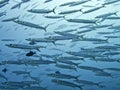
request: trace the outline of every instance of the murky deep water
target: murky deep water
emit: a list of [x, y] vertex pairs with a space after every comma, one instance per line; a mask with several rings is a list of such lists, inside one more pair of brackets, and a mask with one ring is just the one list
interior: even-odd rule
[[[45, 0], [32, 0], [24, 2], [19, 7], [11, 8], [15, 5], [25, 0], [9, 0], [5, 2], [1, 3], [4, 0], [0, 0], [0, 86], [0, 90], [81, 90], [120, 90], [120, 22], [120, 2], [115, 0], [86, 0], [86, 2], [76, 5], [72, 4], [83, 0], [49, 0], [45, 4]], [[37, 13], [29, 12], [29, 10], [34, 9], [42, 9], [47, 10], [45, 9], [53, 10], [55, 7], [55, 12], [52, 11], [48, 13]], [[33, 39], [40, 38], [44, 39], [42, 42], [37, 42], [34, 40], [27, 40], [31, 38]], [[28, 47], [35, 47], [37, 46], [46, 46], [43, 48], [25, 49]], [[100, 7], [99, 9], [91, 11], [92, 12], [84, 13], [84, 12], [91, 9], [95, 8]], [[44, 29], [36, 28], [35, 25], [43, 27], [43, 28], [47, 26], [46, 33]], [[73, 3], [66, 6], [60, 6], [67, 2], [71, 2], [74, 1]], [[13, 46], [11, 49], [11, 45], [16, 45], [16, 44], [21, 45], [22, 49], [20, 47], [16, 48]], [[76, 76], [71, 78], [66, 75]], [[63, 40], [56, 40], [57, 36], [59, 38]], [[6, 19], [13, 19], [11, 20], [5, 22]], [[32, 56], [30, 51], [35, 52]], [[100, 15], [104, 15], [99, 18], [96, 17]], [[64, 12], [67, 12], [66, 14], [59, 14]], [[81, 20], [77, 22], [71, 20], [75, 20]], [[95, 21], [95, 23], [91, 23], [91, 20]], [[22, 24], [18, 22], [23, 20]], [[49, 40], [49, 42], [45, 42], [44, 40]], [[82, 11], [74, 11], [79, 9]], [[30, 52], [30, 56], [26, 55]], [[69, 57], [67, 59], [62, 57]], [[113, 3], [107, 3], [111, 1]], [[7, 3], [3, 6], [1, 6], [5, 3]], [[88, 22], [84, 22], [85, 19]], [[74, 69], [70, 69], [71, 66]], [[80, 82], [76, 82], [77, 79]], [[33, 26], [30, 25], [32, 22]], [[69, 60], [73, 58], [76, 59]], [[57, 17], [54, 16], [59, 16], [59, 18]], [[59, 33], [62, 32], [62, 35]], [[28, 83], [26, 84], [26, 80]], [[63, 39], [68, 38], [65, 40]], [[44, 89], [40, 88], [43, 87]], [[49, 16], [49, 18], [46, 17]], [[34, 83], [31, 82], [34, 81]]]

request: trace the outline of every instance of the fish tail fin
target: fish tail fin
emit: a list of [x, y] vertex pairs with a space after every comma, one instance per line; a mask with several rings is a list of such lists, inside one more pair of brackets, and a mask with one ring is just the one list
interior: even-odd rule
[[79, 11], [83, 13], [82, 9], [83, 9], [82, 7]]
[[109, 27], [113, 27], [114, 23], [113, 23], [109, 25], [111, 26]]
[[84, 90], [83, 87], [85, 85], [78, 85], [78, 87], [80, 90]]
[[104, 41], [107, 43], [109, 43], [109, 38], [108, 38]]
[[120, 11], [116, 11], [115, 10], [114, 15], [119, 16], [116, 14]]
[[76, 78], [77, 81], [81, 75], [77, 75]]
[[31, 71], [28, 71], [28, 75], [30, 78], [31, 75], [31, 73], [30, 75]]
[[52, 41], [52, 42], [56, 47], [56, 45], [55, 41]]
[[65, 15], [61, 18], [65, 19]]
[[51, 24], [49, 24], [45, 26], [44, 29], [45, 33], [47, 31], [47, 27]]
[[77, 63], [76, 65], [78, 68], [79, 64], [80, 64], [82, 63]]
[[99, 19], [96, 23], [100, 23], [99, 24], [104, 21], [105, 21], [106, 18], [101, 18], [103, 19]]
[[104, 85], [100, 85], [104, 82], [98, 82], [96, 85], [101, 88], [106, 87]]
[[40, 52], [40, 49], [38, 48], [35, 49]]
[[57, 6], [53, 8], [53, 13], [56, 14], [55, 9], [56, 11]]
[[85, 34], [81, 35], [79, 37], [83, 39]]

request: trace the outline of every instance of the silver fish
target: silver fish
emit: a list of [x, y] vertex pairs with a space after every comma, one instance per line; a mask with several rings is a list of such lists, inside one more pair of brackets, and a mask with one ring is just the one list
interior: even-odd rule
[[54, 77], [55, 78], [68, 79], [77, 79], [81, 76], [80, 75], [76, 76], [71, 75], [62, 73], [58, 71], [57, 73], [57, 71], [54, 73], [47, 74], [47, 76]]
[[80, 90], [83, 90], [82, 85], [78, 85], [71, 82], [70, 82], [63, 80], [55, 79], [50, 80], [54, 83], [61, 85], [67, 86], [75, 88], [76, 87], [80, 88]]
[[100, 9], [104, 7], [104, 5], [98, 7], [96, 7], [83, 12], [82, 10], [83, 15], [84, 14], [92, 12]]
[[98, 83], [86, 80], [80, 80], [82, 79], [78, 80], [79, 79], [75, 80], [75, 82], [85, 85], [95, 86], [93, 85], [100, 87], [102, 87], [102, 85], [99, 85], [103, 82], [98, 82]]
[[80, 5], [90, 1], [92, 0], [80, 0], [82, 1], [77, 1], [69, 5], [70, 7]]
[[56, 7], [51, 10], [49, 9], [34, 9], [26, 10], [29, 12], [34, 13], [43, 14], [52, 13], [50, 12], [57, 13], [55, 11]]
[[89, 70], [96, 73], [101, 72], [103, 72], [103, 69], [97, 68], [98, 67], [88, 66], [78, 66], [78, 68], [86, 70]]
[[69, 14], [81, 11], [81, 9], [76, 9], [78, 10], [75, 10], [63, 11], [57, 14]]
[[18, 24], [30, 27], [40, 29], [44, 29], [42, 30], [46, 31], [46, 28], [50, 25], [48, 24], [47, 26], [43, 27], [39, 25], [29, 22], [25, 21], [22, 21], [18, 19], [16, 19], [12, 21]]
[[66, 19], [66, 21], [70, 22], [79, 23], [92, 24], [96, 24], [97, 22], [97, 20], [93, 20], [81, 19]]
[[77, 68], [74, 66], [61, 64], [56, 63], [56, 67], [67, 69], [69, 69], [77, 71]]
[[11, 48], [26, 49], [31, 50], [31, 49], [35, 49], [39, 51], [40, 51], [39, 48], [47, 48], [44, 46], [36, 46], [30, 45], [18, 44], [5, 44], [5, 46], [7, 46]]

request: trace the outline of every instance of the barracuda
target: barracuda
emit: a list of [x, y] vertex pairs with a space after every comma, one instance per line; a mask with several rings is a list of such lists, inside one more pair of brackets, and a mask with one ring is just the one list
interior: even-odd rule
[[98, 67], [88, 66], [78, 66], [78, 68], [86, 70], [89, 70], [96, 73], [99, 72], [103, 72], [103, 69], [97, 68]]
[[25, 39], [25, 40], [33, 42], [33, 43], [38, 42], [43, 42], [56, 44], [55, 43], [56, 40], [54, 40], [47, 38], [27, 38], [29, 39]]
[[77, 1], [69, 5], [70, 7], [80, 5], [90, 1], [92, 0], [80, 0], [82, 1]]
[[76, 76], [74, 76], [67, 74], [62, 73], [58, 71], [57, 71], [54, 73], [47, 74], [48, 76], [56, 78], [67, 79], [77, 79], [81, 76], [80, 75]]
[[83, 12], [82, 10], [83, 15], [84, 14], [92, 12], [100, 9], [104, 7], [104, 5], [98, 7], [96, 7]]
[[52, 79], [51, 81], [57, 84], [63, 85], [66, 86], [73, 87], [73, 88], [77, 87], [81, 90], [83, 90], [82, 86], [83, 88], [83, 85], [78, 85], [71, 82], [70, 82], [63, 80], [56, 79]]
[[75, 10], [63, 11], [57, 14], [69, 14], [73, 13], [78, 12], [80, 11], [81, 13], [81, 9], [76, 9], [78, 10]]
[[83, 80], [79, 79], [81, 80], [76, 80], [74, 81], [80, 84], [86, 85], [95, 86], [93, 85], [100, 87], [104, 87], [101, 85], [99, 85], [103, 82], [98, 82], [98, 83], [86, 80]]
[[30, 27], [38, 29], [42, 29], [42, 30], [46, 31], [46, 30], [49, 25], [49, 23], [47, 26], [43, 27], [39, 25], [29, 22], [25, 21], [22, 21], [18, 19], [16, 19], [12, 21], [18, 24]]
[[92, 24], [96, 24], [97, 22], [97, 20], [93, 20], [81, 19], [66, 19], [66, 21], [70, 22], [79, 23]]
[[40, 51], [39, 48], [46, 48], [46, 46], [36, 46], [30, 45], [18, 44], [5, 44], [5, 46], [7, 46], [11, 48], [26, 49], [31, 50], [31, 49], [35, 49], [39, 51]]
[[55, 10], [57, 7], [54, 7], [52, 10], [48, 9], [31, 9], [26, 11], [33, 13], [43, 14], [52, 13], [50, 12], [56, 13]]
[[73, 70], [77, 71], [77, 68], [74, 66], [61, 64], [56, 63], [56, 67], [67, 69]]

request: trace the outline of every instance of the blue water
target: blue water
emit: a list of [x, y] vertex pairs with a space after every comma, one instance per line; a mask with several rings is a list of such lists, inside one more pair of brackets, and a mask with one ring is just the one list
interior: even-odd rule
[[[20, 0], [9, 0], [9, 3], [4, 6], [0, 8], [0, 12], [6, 12], [6, 15], [1, 16], [0, 19], [0, 63], [2, 63], [2, 61], [8, 61], [31, 60], [42, 60], [40, 59], [46, 60], [55, 61], [54, 57], [50, 58], [44, 57], [40, 57], [41, 54], [50, 55], [62, 54], [58, 58], [62, 56], [70, 57], [75, 55], [73, 55], [67, 54], [68, 51], [81, 52], [81, 48], [88, 49], [93, 49], [98, 46], [107, 46], [111, 45], [120, 44], [120, 27], [117, 29], [109, 29], [108, 27], [102, 28], [97, 28], [94, 30], [80, 34], [76, 32], [83, 31], [91, 28], [88, 27], [84, 28], [78, 28], [90, 24], [82, 23], [67, 22], [64, 18], [52, 19], [46, 18], [43, 16], [51, 15], [49, 16], [55, 15], [59, 15], [59, 13], [64, 11], [80, 9], [82, 8], [82, 11], [85, 11], [95, 7], [100, 6], [106, 2], [109, 1], [116, 1], [114, 0], [91, 0], [85, 3], [71, 7], [67, 6], [59, 6], [62, 4], [68, 2], [75, 1], [79, 1], [77, 0], [53, 0], [47, 3], [44, 3], [45, 0], [31, 0], [22, 4], [21, 6], [14, 9], [10, 8], [20, 2], [22, 1]], [[52, 63], [54, 64], [41, 64], [36, 66], [21, 64], [23, 65], [9, 64], [0, 65], [0, 74], [1, 74], [7, 78], [7, 80], [3, 79], [5, 78], [0, 77], [0, 90], [12, 90], [14, 89], [3, 89], [1, 85], [5, 85], [4, 82], [10, 82], [8, 81], [14, 82], [14, 81], [18, 82], [25, 81], [37, 81], [30, 78], [31, 75], [32, 76], [37, 78], [41, 81], [40, 84], [36, 85], [31, 85], [31, 87], [34, 86], [39, 86], [44, 87], [48, 90], [80, 90], [80, 88], [57, 84], [57, 83], [52, 82], [53, 79], [62, 80], [77, 84], [77, 85], [81, 85], [81, 84], [74, 81], [74, 79], [66, 79], [47, 76], [47, 74], [58, 72], [74, 76], [80, 75], [79, 80], [85, 80], [94, 82], [98, 83], [99, 82], [103, 82], [100, 84], [104, 86], [103, 88], [93, 85], [88, 85], [84, 84], [83, 86], [83, 90], [120, 90], [120, 69], [118, 71], [110, 70], [105, 70], [105, 72], [109, 73], [113, 76], [112, 77], [108, 76], [96, 76], [94, 71], [89, 70], [81, 69], [77, 67], [77, 71], [71, 69], [67, 69], [58, 67], [56, 67], [56, 63]], [[15, 48], [11, 48], [6, 46], [6, 44], [20, 44], [29, 45], [30, 42], [25, 39], [30, 38], [45, 38], [51, 36], [61, 36], [53, 32], [56, 31], [65, 31], [73, 29], [78, 29], [69, 33], [73, 34], [78, 35], [84, 35], [84, 37], [89, 38], [107, 39], [105, 36], [119, 36], [119, 38], [109, 38], [108, 43], [96, 44], [95, 44], [91, 41], [82, 41], [76, 40], [78, 41], [66, 40], [59, 40], [55, 42], [57, 44], [42, 42], [36, 42], [36, 44], [34, 45], [46, 46], [46, 48], [41, 48], [40, 51], [33, 49], [35, 50], [31, 50], [37, 53], [32, 56], [29, 57], [25, 55], [30, 51], [30, 50]], [[68, 14], [64, 14], [66, 19], [81, 19], [94, 20], [96, 16], [104, 14], [118, 11], [116, 15], [111, 15], [114, 17], [120, 17], [120, 2], [118, 1], [119, 2], [109, 4], [104, 7], [92, 12], [84, 14], [81, 13], [83, 12], [77, 12]], [[92, 58], [88, 58], [84, 56], [81, 57], [83, 57], [85, 61], [79, 60], [71, 60], [76, 63], [80, 63], [79, 66], [85, 66], [96, 67], [101, 69], [106, 68], [120, 68], [120, 63], [120, 62], [106, 62], [96, 61]], [[10, 18], [17, 17], [18, 15], [20, 20], [30, 22], [44, 27], [45, 26], [49, 24], [50, 24], [47, 28], [47, 32], [41, 29], [32, 28], [30, 27], [18, 24], [12, 21], [8, 22], [3, 22], [1, 21]], [[27, 11], [34, 8], [39, 9], [54, 9], [52, 8], [56, 7], [55, 11], [56, 13], [41, 14], [31, 13]], [[120, 25], [119, 20], [120, 22], [120, 19], [105, 19], [105, 20], [101, 22], [96, 24], [91, 24], [95, 26], [100, 25], [106, 25], [113, 24], [113, 26], [118, 26]], [[103, 59], [106, 56], [102, 55], [110, 50], [110, 52], [116, 52], [114, 51], [120, 52], [120, 47], [116, 49], [107, 49], [102, 53], [101, 54]], [[14, 74], [13, 71], [26, 71], [30, 71], [30, 76], [26, 74], [18, 75]], [[120, 53], [119, 54], [113, 55], [107, 55], [106, 57], [112, 59], [120, 59]], [[18, 88], [14, 90], [26, 90], [28, 89], [23, 89], [26, 87], [16, 87]], [[106, 34], [99, 34], [99, 32], [112, 32], [114, 33]], [[4, 68], [8, 68], [6, 72], [2, 72]], [[4, 41], [6, 40], [5, 39], [11, 39], [9, 40]], [[43, 90], [41, 89], [35, 89], [38, 90]], [[12, 39], [14, 41], [9, 41]], [[64, 63], [59, 63], [65, 65]], [[11, 86], [8, 84], [9, 85], [5, 87]], [[28, 88], [30, 89], [29, 90], [34, 90], [32, 89]], [[96, 54], [98, 53], [100, 52], [96, 52]], [[80, 56], [76, 56], [74, 57], [78, 57]], [[71, 66], [69, 63], [68, 65]], [[11, 87], [13, 87], [12, 84]], [[96, 57], [98, 56], [93, 56]]]

